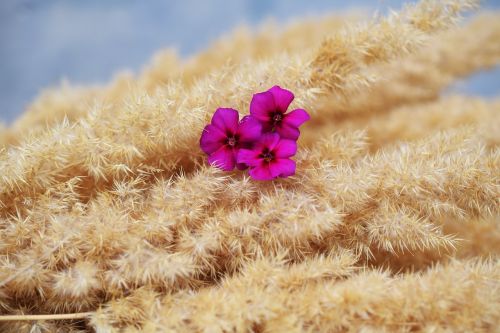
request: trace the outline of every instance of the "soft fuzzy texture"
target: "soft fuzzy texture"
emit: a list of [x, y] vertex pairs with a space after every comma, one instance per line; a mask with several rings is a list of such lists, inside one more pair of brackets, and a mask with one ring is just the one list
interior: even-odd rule
[[[121, 76], [106, 87], [78, 88], [66, 86], [43, 93], [19, 120], [1, 133], [0, 183], [0, 314], [53, 314], [93, 311], [89, 320], [0, 322], [1, 332], [136, 332], [417, 332], [496, 332], [500, 326], [500, 101], [441, 94], [449, 84], [462, 77], [500, 63], [500, 14], [484, 13], [456, 24], [461, 14], [476, 5], [468, 0], [424, 1], [387, 16], [359, 23], [359, 18], [338, 16], [298, 23], [277, 33], [270, 29], [254, 35], [241, 31], [183, 63], [170, 52], [161, 53], [139, 77]], [[230, 106], [247, 115], [252, 95], [278, 84], [296, 94], [290, 109], [303, 108], [312, 116], [301, 128], [294, 177], [264, 182], [255, 181], [238, 171], [225, 172], [209, 166], [198, 144], [202, 130], [218, 107]]]

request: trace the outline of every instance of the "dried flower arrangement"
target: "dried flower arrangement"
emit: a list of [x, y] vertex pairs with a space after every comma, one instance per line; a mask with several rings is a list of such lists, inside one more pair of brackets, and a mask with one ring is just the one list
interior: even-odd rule
[[[160, 54], [139, 77], [121, 76], [106, 87], [74, 88], [67, 86], [43, 93], [14, 125], [1, 133], [0, 222], [0, 332], [171, 332], [300, 332], [304, 331], [495, 332], [500, 325], [500, 101], [442, 94], [443, 89], [456, 79], [500, 63], [500, 15], [493, 13], [480, 14], [457, 26], [460, 14], [476, 6], [472, 0], [424, 1], [364, 24], [358, 17], [333, 17], [298, 23], [274, 34], [239, 32], [183, 63], [170, 52]], [[276, 85], [294, 92], [276, 101], [272, 92], [259, 93]], [[240, 120], [237, 110], [249, 110], [251, 116]], [[281, 159], [277, 167], [270, 165], [276, 156]], [[289, 94], [277, 88], [272, 88], [276, 94]]]

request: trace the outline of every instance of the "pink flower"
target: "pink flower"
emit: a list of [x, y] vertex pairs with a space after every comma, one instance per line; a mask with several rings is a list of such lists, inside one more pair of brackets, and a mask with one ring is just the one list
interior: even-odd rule
[[262, 123], [264, 132], [275, 131], [283, 138], [293, 140], [297, 140], [300, 134], [298, 127], [311, 118], [304, 109], [296, 109], [287, 114], [286, 112], [294, 97], [293, 93], [278, 86], [274, 86], [265, 92], [254, 94], [250, 106], [250, 114]]
[[261, 136], [262, 127], [260, 123], [251, 117], [245, 117], [239, 122], [239, 112], [230, 108], [218, 108], [212, 118], [211, 123], [204, 128], [200, 141], [200, 148], [207, 154], [209, 163], [214, 165], [225, 171], [229, 171], [234, 169], [235, 165], [241, 170], [247, 167], [243, 164], [236, 165], [236, 157], [240, 148], [250, 148], [254, 142], [258, 140]]
[[258, 180], [270, 180], [279, 177], [287, 177], [295, 174], [296, 165], [294, 161], [289, 158], [296, 154], [297, 148], [296, 140], [283, 139], [276, 133], [267, 133], [262, 135], [261, 139], [250, 149], [240, 148], [237, 158], [238, 163], [247, 164], [250, 168], [249, 173], [252, 178]]

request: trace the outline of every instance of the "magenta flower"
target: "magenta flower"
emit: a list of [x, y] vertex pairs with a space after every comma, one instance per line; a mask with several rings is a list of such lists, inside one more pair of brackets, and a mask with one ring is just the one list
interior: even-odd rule
[[245, 117], [239, 122], [239, 112], [230, 108], [218, 108], [212, 118], [211, 123], [204, 128], [200, 141], [200, 148], [207, 154], [209, 163], [225, 171], [230, 171], [234, 169], [235, 165], [242, 170], [246, 168], [246, 164], [240, 164], [236, 165], [236, 160], [237, 154], [240, 148], [251, 148], [252, 144], [261, 137], [262, 127], [260, 123], [251, 117]]
[[294, 161], [289, 158], [296, 154], [297, 148], [296, 140], [283, 139], [276, 133], [267, 133], [262, 135], [261, 139], [250, 149], [240, 148], [237, 158], [238, 163], [247, 164], [250, 168], [249, 173], [252, 178], [258, 180], [270, 180], [279, 177], [287, 177], [295, 174], [296, 165]]
[[281, 137], [286, 139], [297, 140], [300, 135], [299, 126], [311, 118], [304, 109], [296, 109], [287, 114], [286, 112], [294, 97], [293, 93], [278, 86], [274, 86], [265, 92], [254, 94], [250, 106], [250, 114], [262, 123], [264, 132], [274, 131], [278, 133]]

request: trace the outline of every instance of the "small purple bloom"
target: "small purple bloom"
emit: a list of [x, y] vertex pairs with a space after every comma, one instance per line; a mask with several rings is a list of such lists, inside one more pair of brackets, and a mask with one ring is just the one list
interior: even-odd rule
[[262, 135], [260, 140], [254, 145], [252, 149], [240, 149], [237, 158], [238, 163], [244, 163], [250, 167], [249, 173], [252, 178], [258, 180], [270, 180], [279, 177], [285, 178], [295, 174], [296, 165], [294, 161], [289, 158], [296, 154], [297, 148], [296, 140], [282, 139], [278, 133], [267, 133]]
[[297, 140], [300, 134], [299, 126], [310, 119], [309, 113], [302, 109], [297, 109], [287, 113], [286, 112], [294, 97], [293, 93], [278, 86], [274, 86], [267, 91], [254, 94], [250, 105], [250, 114], [255, 118], [262, 123], [264, 132], [276, 131], [281, 137], [286, 139]]
[[251, 117], [245, 117], [239, 122], [239, 112], [230, 108], [218, 108], [212, 118], [211, 123], [204, 128], [200, 141], [200, 148], [207, 154], [209, 163], [225, 171], [230, 171], [234, 169], [235, 165], [241, 170], [246, 168], [246, 164], [240, 164], [236, 165], [236, 159], [238, 151], [242, 148], [250, 148], [254, 142], [261, 138], [262, 127], [260, 123]]

